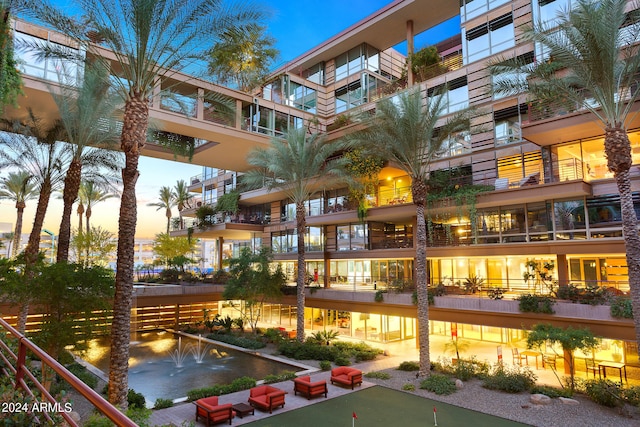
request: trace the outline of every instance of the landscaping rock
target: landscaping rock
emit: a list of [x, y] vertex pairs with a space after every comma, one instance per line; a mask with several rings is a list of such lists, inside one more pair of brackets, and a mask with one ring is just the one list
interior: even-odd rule
[[464, 388], [464, 383], [460, 379], [456, 379], [455, 382], [456, 389], [460, 390]]
[[581, 403], [577, 401], [578, 400], [568, 398], [560, 397], [559, 396], [559, 400], [562, 404], [569, 405], [578, 405]]
[[548, 405], [552, 403], [551, 398], [543, 394], [532, 394], [530, 398], [530, 402], [537, 405]]

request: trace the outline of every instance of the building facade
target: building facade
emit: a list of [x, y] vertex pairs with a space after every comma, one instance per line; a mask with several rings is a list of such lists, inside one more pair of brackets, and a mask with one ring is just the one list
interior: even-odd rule
[[[626, 294], [629, 289], [618, 192], [604, 155], [603, 134], [593, 117], [581, 110], [531, 104], [525, 95], [500, 97], [491, 94], [492, 78], [486, 70], [490, 59], [518, 57], [528, 62], [540, 60], [545, 53], [521, 37], [523, 28], [535, 21], [552, 23], [558, 11], [570, 6], [571, 0], [397, 0], [273, 72], [273, 78], [251, 95], [193, 79], [179, 86], [184, 102], [193, 106], [188, 118], [160, 96], [152, 100], [150, 111], [163, 130], [192, 140], [195, 148], [194, 161], [205, 166], [201, 176], [191, 178], [190, 190], [201, 195], [194, 205], [181, 213], [185, 219], [174, 224], [174, 234], [183, 235], [190, 227], [197, 238], [213, 241], [207, 251], [207, 268], [218, 269], [243, 246], [268, 246], [293, 282], [296, 268], [295, 208], [280, 192], [244, 187], [241, 174], [247, 170], [246, 154], [255, 146], [266, 146], [269, 140], [294, 127], [324, 133], [333, 141], [353, 130], [354, 115], [375, 110], [376, 102], [407, 88], [417, 88], [426, 99], [446, 87], [447, 114], [472, 106], [482, 112], [476, 119], [480, 132], [451, 136], [451, 143], [431, 166], [431, 174], [440, 183], [431, 196], [427, 212], [429, 281], [432, 286], [475, 286], [500, 289], [507, 293], [547, 292], [550, 284], [608, 288], [611, 293]], [[413, 282], [415, 210], [411, 202], [410, 178], [388, 163], [381, 171], [373, 190], [367, 196], [367, 216], [362, 222], [348, 188], [322, 188], [307, 203], [306, 257], [310, 281], [321, 288], [354, 294], [409, 288]], [[308, 329], [337, 328], [343, 335], [382, 343], [415, 338], [417, 326], [410, 309], [396, 310], [387, 303], [357, 311], [342, 303], [311, 302], [304, 313]], [[459, 15], [460, 31], [435, 44], [440, 60], [417, 75], [405, 71], [405, 57], [393, 48], [404, 41], [411, 52], [414, 36]], [[454, 331], [469, 338], [505, 344], [522, 339], [520, 324], [515, 317], [510, 325], [431, 320], [431, 333], [448, 336]], [[636, 212], [640, 214], [640, 123], [629, 133], [633, 154], [632, 182]], [[237, 108], [235, 120], [218, 117], [202, 95], [211, 90], [233, 99]], [[235, 191], [240, 193], [237, 213], [204, 217], [200, 209]], [[295, 320], [295, 305], [275, 303], [264, 307], [263, 322], [286, 325]], [[28, 57], [22, 71], [33, 79], [46, 79], [51, 65]], [[638, 348], [631, 339], [622, 343], [626, 363], [638, 364]], [[174, 155], [162, 147], [150, 143], [143, 154], [168, 159]], [[25, 22], [14, 26], [20, 37], [36, 37]], [[603, 359], [613, 353], [609, 341], [598, 356]], [[34, 83], [25, 90], [44, 96]], [[469, 188], [485, 190], [464, 193]]]

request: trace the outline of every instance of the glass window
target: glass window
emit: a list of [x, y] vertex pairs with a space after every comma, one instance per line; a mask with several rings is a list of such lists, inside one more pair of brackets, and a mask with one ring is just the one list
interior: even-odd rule
[[489, 22], [468, 30], [465, 36], [466, 43], [463, 44], [463, 53], [465, 64], [471, 63], [489, 56], [493, 54], [511, 47], [515, 46], [515, 40], [512, 14], [510, 13], [494, 19]]
[[529, 229], [529, 239], [532, 241], [545, 240], [549, 240], [549, 232], [552, 228], [550, 210], [549, 204], [543, 202], [539, 203], [527, 204], [527, 222]]
[[556, 235], [556, 239], [564, 240], [575, 239], [582, 239], [586, 238], [586, 233], [579, 231], [586, 229], [586, 217], [584, 200], [580, 199], [575, 200], [559, 201], [554, 202], [554, 211]]
[[337, 250], [342, 251], [346, 250], [350, 250], [350, 228], [347, 224], [346, 226], [337, 226]]
[[516, 206], [512, 207], [501, 208], [501, 230], [503, 237], [503, 242], [521, 242], [526, 241], [526, 224], [525, 219], [524, 206]]

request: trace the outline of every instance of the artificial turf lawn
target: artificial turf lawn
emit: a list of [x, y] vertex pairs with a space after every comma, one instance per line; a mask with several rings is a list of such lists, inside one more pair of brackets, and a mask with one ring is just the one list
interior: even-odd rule
[[352, 426], [352, 413], [356, 414], [355, 426], [398, 426], [407, 427], [418, 426], [422, 427], [434, 426], [434, 406], [437, 411], [437, 426], [442, 427], [462, 426], [477, 427], [487, 427], [526, 426], [524, 424], [439, 402], [380, 386], [373, 386], [350, 394], [327, 400], [316, 398], [314, 403], [308, 406], [281, 414], [274, 412], [273, 416], [246, 425], [253, 427], [263, 426], [280, 427], [298, 426], [311, 427]]

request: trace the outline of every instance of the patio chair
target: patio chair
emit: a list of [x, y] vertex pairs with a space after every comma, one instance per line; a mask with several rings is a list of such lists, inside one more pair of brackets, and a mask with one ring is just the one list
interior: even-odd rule
[[592, 358], [585, 358], [585, 371], [588, 377], [589, 372], [592, 372], [594, 379], [596, 376], [596, 371], [599, 375], [599, 368], [596, 364], [594, 359]]
[[522, 361], [525, 360], [526, 360], [526, 356], [520, 354], [518, 348], [512, 348], [512, 350], [513, 364], [516, 365], [522, 366]]
[[547, 365], [551, 366], [555, 371], [557, 369], [556, 365], [557, 357], [555, 354], [543, 354], [542, 359], [542, 364], [545, 369]]

